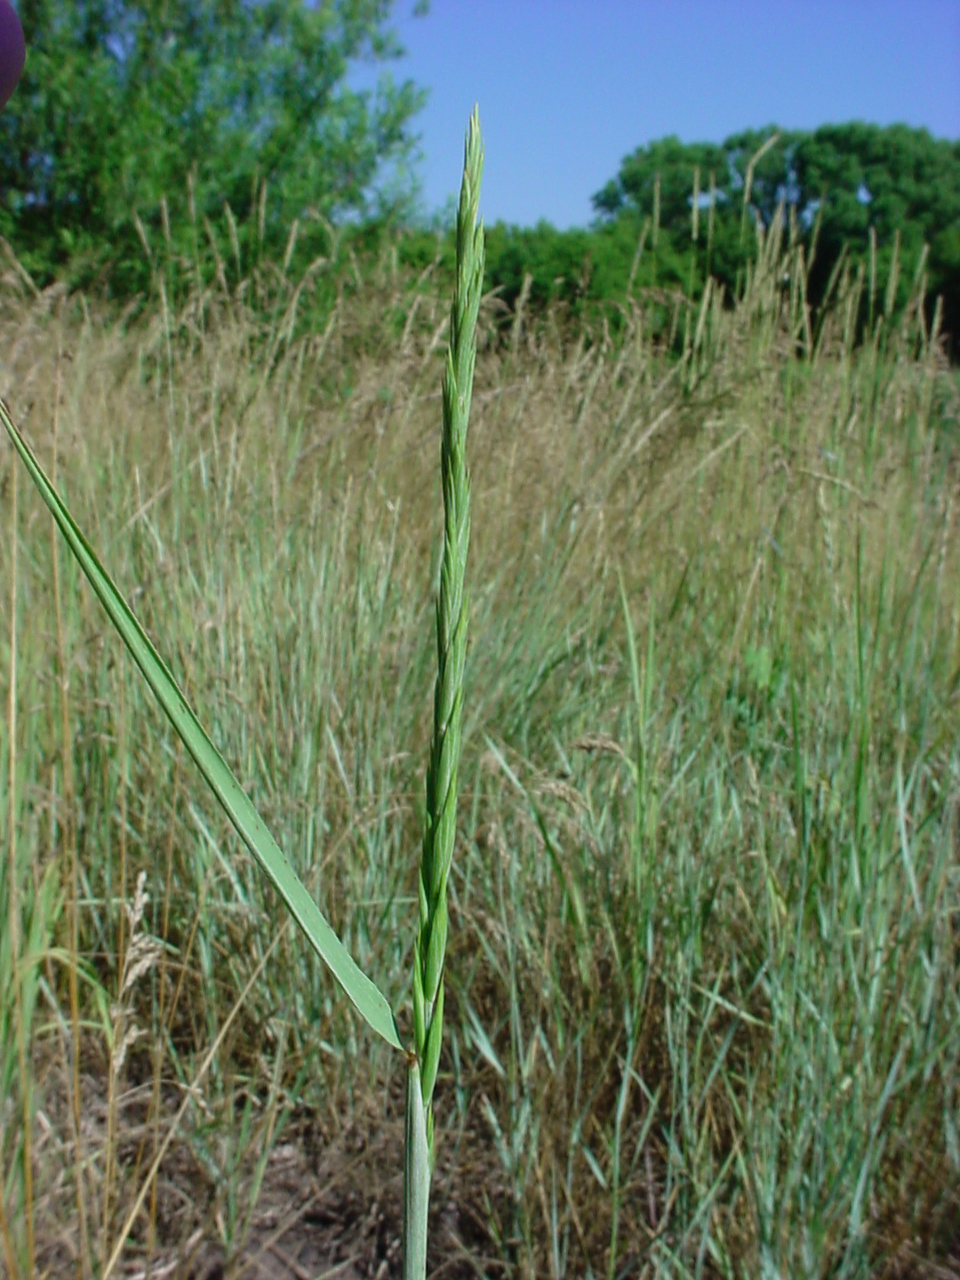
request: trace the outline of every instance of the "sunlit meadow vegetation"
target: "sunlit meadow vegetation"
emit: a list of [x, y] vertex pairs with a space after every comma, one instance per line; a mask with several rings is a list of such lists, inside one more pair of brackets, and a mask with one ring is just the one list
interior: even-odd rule
[[[651, 290], [631, 278], [617, 331], [567, 314], [484, 299], [469, 440], [473, 513], [460, 821], [451, 877], [445, 1043], [435, 1097], [437, 1169], [431, 1209], [430, 1272], [452, 1276], [933, 1276], [960, 1270], [960, 388], [921, 305], [922, 277], [901, 307], [895, 256], [886, 280], [839, 268], [821, 313], [805, 306], [803, 261], [778, 217], [757, 243], [738, 298]], [[0, 463], [4, 731], [0, 741], [0, 1266], [9, 1275], [103, 1276], [118, 1239], [128, 1238], [116, 1276], [399, 1275], [403, 1075], [296, 933], [194, 771], [7, 447]], [[390, 241], [364, 256], [334, 234], [306, 277], [244, 257], [225, 222], [216, 282], [156, 265], [152, 296], [136, 317], [110, 315], [55, 286], [40, 293], [10, 259], [0, 295], [0, 393], [276, 837], [353, 954], [398, 1009], [407, 1008], [435, 652], [440, 386], [450, 293], [442, 262], [413, 272]], [[333, 303], [305, 325], [302, 310], [319, 278]]]

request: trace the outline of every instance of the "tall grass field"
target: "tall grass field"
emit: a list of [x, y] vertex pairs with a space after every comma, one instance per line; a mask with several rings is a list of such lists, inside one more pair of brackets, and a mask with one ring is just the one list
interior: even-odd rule
[[[897, 307], [897, 253], [887, 280], [839, 266], [822, 311], [806, 305], [804, 252], [782, 214], [748, 243], [738, 295], [629, 288], [617, 333], [601, 322], [481, 297], [468, 446], [472, 513], [455, 834], [446, 877], [444, 1032], [432, 1097], [432, 1180], [426, 1272], [433, 1277], [776, 1277], [960, 1277], [960, 382], [925, 303], [922, 260], [905, 310]], [[9, 250], [0, 277], [0, 395], [52, 483], [347, 952], [387, 998], [402, 1044], [424, 1049], [425, 893], [418, 868], [433, 795], [423, 778], [433, 742], [445, 518], [440, 436], [455, 279], [440, 259], [418, 275], [401, 268], [396, 240], [359, 256], [332, 226], [328, 251], [298, 280], [282, 264], [242, 258], [229, 216], [214, 229], [223, 262], [213, 285], [153, 244], [154, 292], [125, 315], [56, 286], [40, 292]], [[13, 448], [0, 432], [0, 1276], [380, 1280], [403, 1273], [405, 1059], [370, 1029], [307, 944], [210, 792], [105, 615]], [[310, 310], [318, 279], [334, 304]]]

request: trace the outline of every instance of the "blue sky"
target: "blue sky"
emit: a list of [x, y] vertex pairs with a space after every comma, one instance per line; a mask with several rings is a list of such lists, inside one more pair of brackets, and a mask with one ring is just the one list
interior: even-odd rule
[[[418, 167], [426, 210], [440, 209], [459, 187], [464, 132], [472, 105], [478, 101], [486, 152], [481, 211], [488, 226], [499, 220], [529, 227], [543, 217], [560, 229], [587, 225], [594, 215], [589, 197], [617, 173], [623, 157], [640, 145], [673, 132], [685, 141], [720, 141], [741, 129], [772, 124], [800, 130], [857, 119], [885, 125], [896, 122], [925, 127], [937, 137], [960, 138], [960, 0], [531, 0], [432, 0], [427, 17], [413, 17], [414, 0], [396, 0], [391, 23], [408, 54], [390, 66], [396, 80], [410, 79], [431, 91], [427, 106], [412, 122], [423, 153]], [[377, 72], [360, 65], [348, 78], [353, 87], [372, 87]]]

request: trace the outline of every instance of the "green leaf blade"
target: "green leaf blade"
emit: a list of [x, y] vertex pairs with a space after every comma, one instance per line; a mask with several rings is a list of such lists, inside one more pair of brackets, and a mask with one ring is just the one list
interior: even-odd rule
[[162, 708], [242, 840], [321, 959], [327, 965], [364, 1020], [393, 1048], [402, 1049], [393, 1013], [385, 996], [357, 965], [319, 909], [225, 761], [204, 730], [163, 661], [49, 481], [0, 400], [0, 420], [68, 544], [128, 650], [160, 702]]

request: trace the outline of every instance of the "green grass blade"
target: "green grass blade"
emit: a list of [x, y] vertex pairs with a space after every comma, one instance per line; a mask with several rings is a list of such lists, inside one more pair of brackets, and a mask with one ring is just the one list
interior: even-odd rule
[[243, 841], [285, 903], [292, 916], [322, 960], [327, 964], [362, 1017], [391, 1047], [402, 1049], [393, 1014], [384, 995], [355, 963], [293, 869], [225, 761], [207, 735], [159, 655], [43, 472], [41, 467], [0, 400], [0, 420], [76, 558], [110, 618], [184, 744]]

